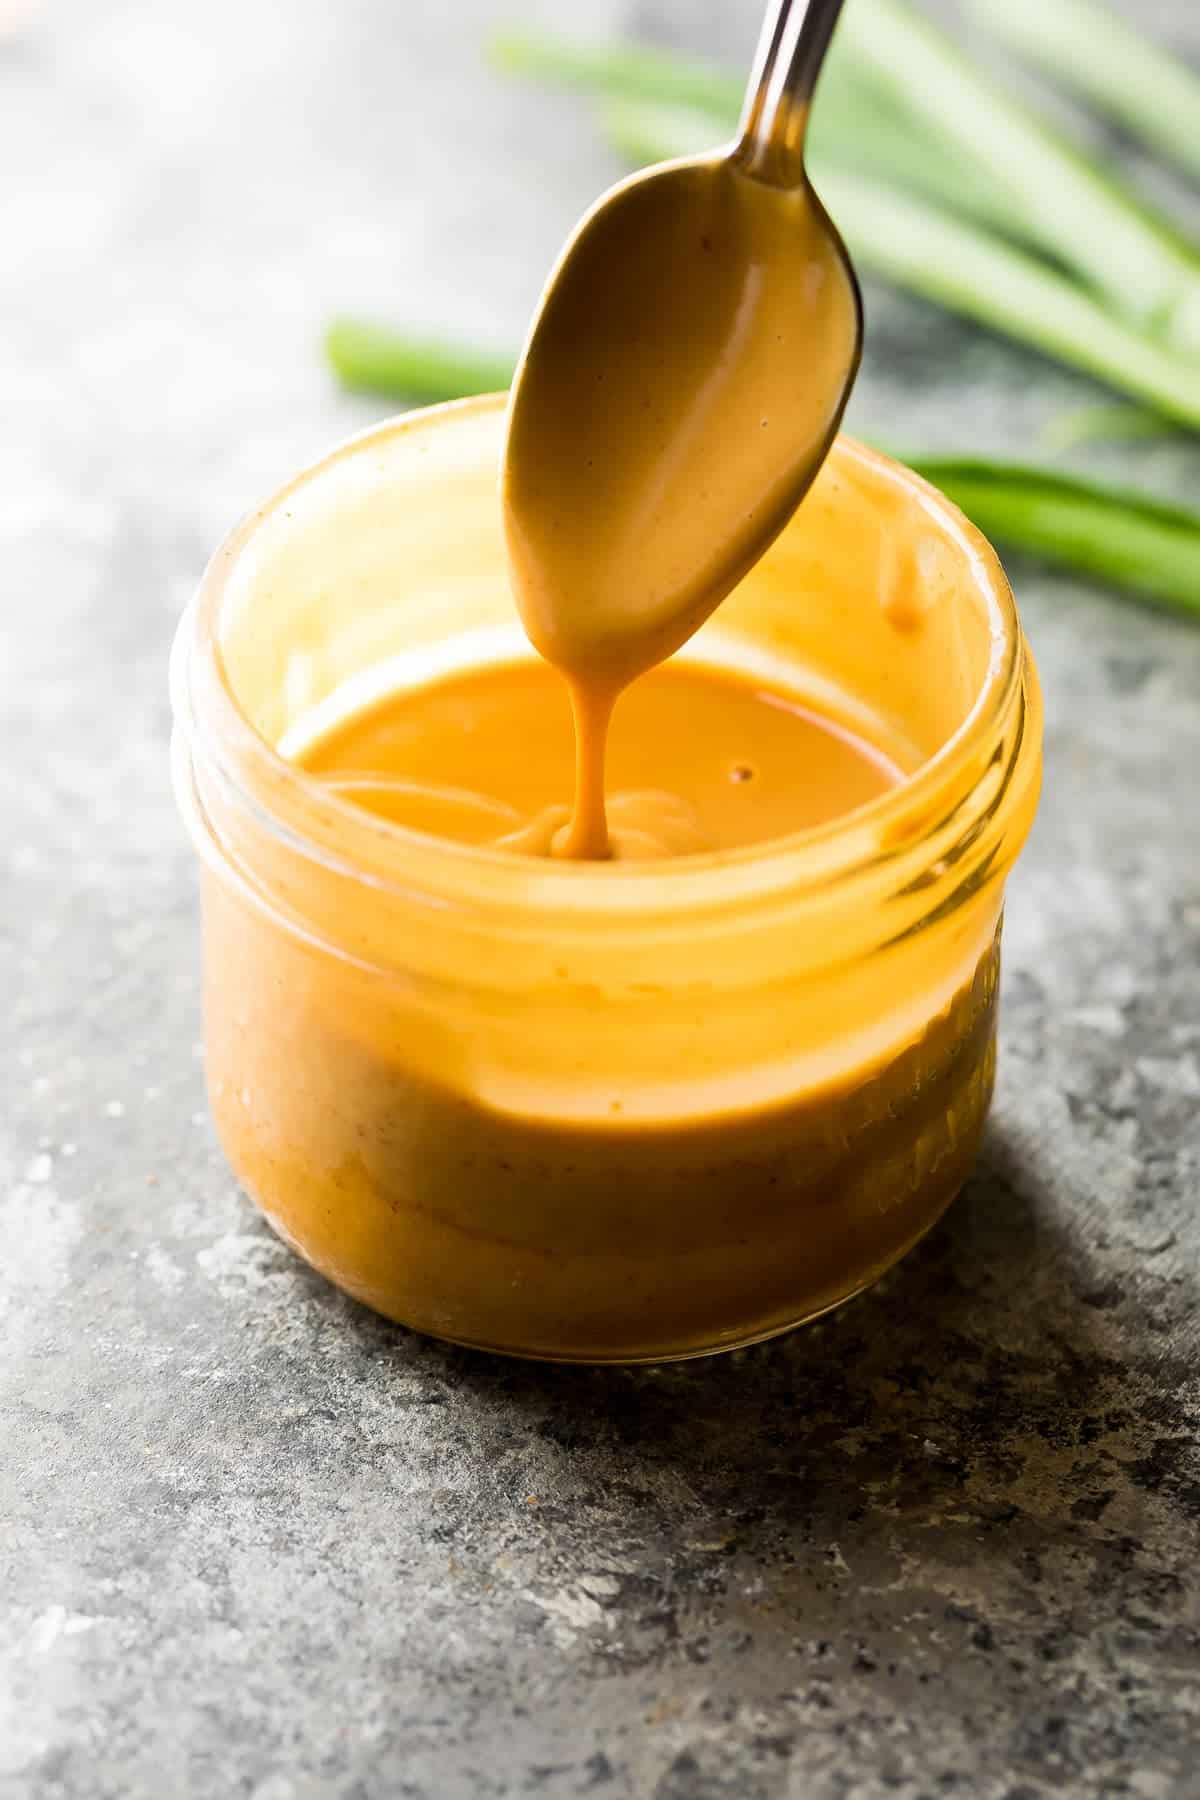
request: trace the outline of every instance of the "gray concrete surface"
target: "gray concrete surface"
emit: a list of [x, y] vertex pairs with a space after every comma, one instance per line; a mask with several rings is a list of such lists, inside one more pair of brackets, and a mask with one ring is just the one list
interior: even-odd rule
[[[415, 1339], [356, 1308], [300, 1268], [237, 1195], [204, 1119], [193, 870], [167, 791], [165, 661], [172, 626], [209, 550], [234, 516], [292, 468], [379, 410], [337, 395], [314, 352], [320, 320], [344, 304], [513, 340], [562, 232], [612, 171], [573, 103], [493, 84], [474, 50], [491, 5], [48, 0], [0, 42], [0, 1225], [0, 1792], [30, 1800], [652, 1796], [657, 1800], [1200, 1795], [1198, 1251], [1200, 1247], [1200, 632], [1029, 567], [1013, 568], [1047, 689], [1047, 786], [1040, 822], [1011, 891], [999, 1098], [980, 1171], [944, 1225], [884, 1287], [821, 1327], [713, 1364], [622, 1374], [510, 1366]], [[894, 439], [1026, 447], [1038, 424], [1091, 389], [920, 306], [871, 292], [871, 348], [856, 419]], [[1111, 451], [1098, 461], [1165, 491], [1196, 491], [1196, 448], [1166, 441]], [[698, 42], [752, 35], [746, 7], [642, 4], [636, 22]], [[1138, 9], [1200, 55], [1196, 9], [1178, 1]], [[630, 16], [616, 0], [571, 9], [581, 29]]]

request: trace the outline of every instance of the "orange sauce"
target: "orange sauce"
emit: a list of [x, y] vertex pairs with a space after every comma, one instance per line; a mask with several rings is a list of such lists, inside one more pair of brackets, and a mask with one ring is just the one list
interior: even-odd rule
[[495, 495], [500, 409], [486, 402], [385, 430], [338, 455], [264, 513], [221, 565], [219, 668], [242, 713], [223, 765], [209, 767], [201, 734], [181, 785], [205, 859], [206, 1065], [215, 1121], [234, 1170], [278, 1230], [336, 1284], [391, 1317], [446, 1338], [529, 1355], [603, 1361], [690, 1355], [763, 1337], [832, 1306], [878, 1276], [929, 1227], [965, 1179], [977, 1150], [993, 1079], [1002, 880], [1033, 815], [1039, 733], [1036, 694], [931, 786], [929, 762], [964, 729], [997, 664], [1003, 580], [986, 545], [901, 472], [843, 440], [775, 551], [730, 595], [720, 626], [620, 688], [602, 772], [608, 845], [620, 860], [550, 861], [571, 821], [577, 750], [568, 681], [524, 646], [511, 614]]
[[[607, 754], [608, 820], [616, 857], [638, 859], [736, 849], [827, 822], [873, 799], [903, 776], [893, 762], [855, 733], [788, 695], [729, 670], [676, 660], [656, 668], [622, 694], [613, 716]], [[305, 749], [299, 760], [346, 797], [396, 823], [458, 841], [545, 854], [558, 848], [569, 826], [575, 757], [571, 710], [564, 684], [548, 664], [531, 660], [465, 669], [428, 685], [394, 694], [340, 721]]]

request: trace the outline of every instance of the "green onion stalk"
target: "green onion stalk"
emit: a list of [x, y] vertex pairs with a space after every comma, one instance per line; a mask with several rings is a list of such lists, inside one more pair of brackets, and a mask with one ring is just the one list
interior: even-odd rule
[[[1165, 344], [1200, 358], [1200, 258], [1179, 234], [1144, 207], [1126, 188], [1094, 166], [1079, 149], [984, 75], [947, 36], [902, 0], [854, 0], [834, 44], [813, 110], [814, 161], [831, 160], [917, 192], [1022, 242], [1069, 269], [1104, 305]], [[532, 33], [509, 32], [495, 41], [492, 55], [503, 69], [574, 87], [609, 99], [681, 107], [708, 120], [717, 133], [731, 129], [738, 115], [740, 83], [711, 64], [637, 46], [591, 47]], [[714, 130], [700, 133], [697, 147], [713, 142]]]
[[[1185, 353], [1200, 354], [1200, 259], [1179, 234], [1143, 207], [1125, 187], [1099, 169], [1075, 146], [992, 80], [947, 36], [903, 0], [854, 0], [845, 17], [845, 40], [849, 51], [890, 88], [899, 103], [935, 122], [949, 153], [983, 161], [1006, 191], [1028, 242], [1067, 266], [1112, 308]], [[1045, 14], [1053, 13], [1060, 0], [1040, 0]]]
[[[1200, 617], [1200, 513], [1158, 502], [1137, 493], [1034, 466], [989, 459], [915, 454], [903, 458], [1000, 544], [1083, 573], [1169, 608]], [[348, 388], [411, 403], [453, 398], [507, 387], [516, 360], [441, 340], [416, 339], [383, 326], [343, 318], [330, 326], [325, 345], [338, 376]]]
[[1094, 106], [1193, 178], [1200, 179], [1200, 74], [1096, 0], [966, 0], [971, 14], [1006, 46], [1048, 76]]
[[[1111, 311], [1063, 273], [1005, 240], [914, 195], [813, 157], [813, 177], [817, 190], [845, 237], [854, 260], [864, 269], [1077, 367], [1187, 426], [1200, 429], [1200, 361], [1186, 360]], [[616, 148], [635, 161], [654, 162], [693, 152], [705, 118], [694, 110], [618, 100], [605, 109], [605, 125]]]

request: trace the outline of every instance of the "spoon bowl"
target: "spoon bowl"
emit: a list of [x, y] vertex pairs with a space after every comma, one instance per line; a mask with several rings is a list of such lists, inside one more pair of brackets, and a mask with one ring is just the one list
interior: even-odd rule
[[614, 702], [629, 682], [680, 647], [763, 554], [800, 503], [832, 444], [860, 361], [862, 305], [848, 253], [805, 176], [803, 148], [811, 94], [842, 0], [771, 0], [738, 139], [729, 149], [666, 164], [618, 185], [585, 216], [551, 274], [513, 379], [500, 494], [512, 585], [528, 637], [567, 680], [576, 725], [576, 808], [553, 853], [588, 860], [611, 856], [604, 793], [605, 745]]
[[511, 390], [502, 483], [502, 505], [515, 597], [532, 644], [600, 707], [635, 675], [678, 649], [765, 551], [799, 504], [833, 442], [858, 367], [862, 336], [861, 296], [845, 246], [806, 178], [804, 144], [812, 94], [843, 0], [770, 0], [737, 138], [727, 149], [662, 165], [619, 184], [589, 211], [563, 250], [534, 318]]
[[786, 189], [749, 173], [734, 152], [719, 153], [660, 166], [618, 185], [591, 210], [570, 239], [547, 286], [513, 384], [501, 494], [515, 589], [526, 630], [538, 651], [569, 673], [582, 667], [617, 686], [678, 648], [765, 551], [802, 499], [833, 441], [860, 358], [861, 312], [857, 283], [841, 240], [806, 180]]

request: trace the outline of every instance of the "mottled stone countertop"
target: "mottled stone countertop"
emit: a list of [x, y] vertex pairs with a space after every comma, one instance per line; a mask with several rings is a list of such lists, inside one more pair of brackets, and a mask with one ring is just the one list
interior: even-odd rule
[[[1010, 892], [999, 1092], [980, 1170], [943, 1224], [884, 1286], [819, 1327], [713, 1363], [625, 1373], [535, 1368], [451, 1350], [383, 1324], [304, 1271], [238, 1195], [206, 1124], [200, 1063], [195, 872], [168, 792], [165, 660], [173, 625], [211, 547], [249, 501], [380, 409], [338, 395], [315, 352], [321, 319], [346, 305], [512, 341], [565, 228], [613, 171], [575, 103], [494, 82], [474, 48], [496, 5], [254, 0], [48, 0], [0, 44], [0, 1009], [4, 1103], [0, 1115], [0, 1793], [35, 1800], [273, 1800], [613, 1795], [665, 1800], [1200, 1795], [1200, 799], [1200, 631], [1029, 566], [1012, 569], [1046, 686], [1045, 803]], [[870, 290], [871, 339], [856, 421], [907, 442], [1024, 447], [1049, 416], [1092, 395], [1085, 384], [917, 304]], [[581, 30], [630, 23], [745, 52], [754, 5], [590, 3], [571, 9]], [[1096, 453], [1096, 463], [1164, 492], [1196, 491], [1197, 450], [1168, 439]], [[1138, 11], [1200, 55], [1196, 9], [1178, 0]]]

